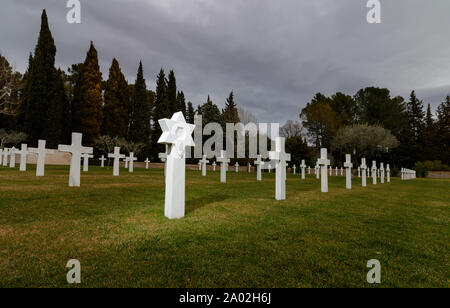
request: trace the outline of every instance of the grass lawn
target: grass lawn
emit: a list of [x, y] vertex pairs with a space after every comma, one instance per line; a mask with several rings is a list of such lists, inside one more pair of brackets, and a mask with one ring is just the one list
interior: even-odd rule
[[164, 216], [164, 171], [136, 169], [132, 176], [123, 168], [119, 178], [112, 177], [112, 170], [90, 167], [89, 173], [82, 173], [82, 188], [68, 188], [68, 167], [47, 166], [45, 178], [36, 178], [32, 168], [25, 173], [0, 166], [0, 287], [74, 287], [66, 282], [66, 264], [69, 259], [79, 259], [82, 269], [82, 287], [374, 287], [366, 282], [367, 260], [378, 259], [381, 263], [382, 283], [376, 287], [450, 287], [450, 180], [421, 179], [406, 181], [395, 179], [389, 184], [369, 185], [363, 189], [358, 178], [353, 178], [353, 190], [346, 190], [344, 177], [329, 177], [329, 194], [320, 194], [320, 182], [311, 176], [302, 182], [299, 175], [287, 175], [287, 201], [274, 201], [274, 174], [263, 173], [263, 182], [256, 182], [256, 174], [228, 172], [226, 185], [219, 183], [219, 172], [210, 172], [203, 178], [199, 171], [186, 171], [186, 218], [169, 221]]

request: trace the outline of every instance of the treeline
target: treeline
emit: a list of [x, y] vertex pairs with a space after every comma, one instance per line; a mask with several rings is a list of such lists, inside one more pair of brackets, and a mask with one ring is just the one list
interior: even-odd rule
[[13, 70], [6, 59], [0, 54], [0, 75], [12, 82], [0, 82], [0, 87], [6, 94], [0, 98], [0, 128], [19, 131], [27, 133], [27, 141], [30, 146], [35, 146], [38, 139], [45, 139], [49, 148], [56, 148], [58, 144], [70, 144], [71, 132], [83, 132], [83, 143], [87, 146], [95, 146], [106, 140], [125, 140], [142, 148], [140, 156], [155, 159], [164, 148], [156, 143], [162, 132], [157, 120], [167, 117], [178, 111], [182, 111], [188, 122], [193, 123], [196, 112], [202, 114], [205, 124], [213, 121], [221, 123], [230, 122], [240, 122], [232, 91], [227, 100], [225, 109], [221, 110], [209, 99], [195, 110], [191, 102], [187, 102], [183, 91], [178, 90], [174, 71], [170, 71], [168, 76], [162, 68], [157, 77], [155, 92], [147, 89], [142, 61], [140, 62], [134, 84], [128, 84], [117, 59], [113, 59], [107, 80], [103, 80], [99, 65], [97, 50], [92, 41], [83, 63], [72, 65], [67, 72], [55, 67], [56, 47], [49, 26], [45, 9], [41, 18], [41, 27], [34, 53], [29, 56], [28, 68], [23, 76]]
[[[438, 107], [434, 117], [429, 104], [425, 112], [423, 101], [417, 98], [414, 90], [407, 101], [401, 97], [391, 97], [389, 89], [369, 87], [360, 90], [353, 96], [337, 93], [329, 97], [319, 93], [301, 110], [300, 116], [303, 125], [307, 130], [308, 141], [314, 145], [316, 154], [321, 146], [331, 149], [334, 158], [338, 161], [343, 162], [345, 153], [351, 153], [356, 157], [367, 156], [378, 161], [390, 162], [392, 166], [412, 168], [416, 162], [438, 160], [446, 164], [450, 164], [450, 99], [449, 95]], [[385, 131], [379, 129], [383, 127]]]

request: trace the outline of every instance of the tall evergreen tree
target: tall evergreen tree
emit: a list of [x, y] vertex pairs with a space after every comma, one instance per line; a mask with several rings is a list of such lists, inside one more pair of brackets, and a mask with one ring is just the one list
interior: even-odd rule
[[439, 150], [440, 156], [440, 160], [447, 164], [450, 164], [450, 96], [447, 96], [445, 101], [438, 106], [437, 111], [437, 123], [438, 137], [436, 142], [441, 150]]
[[93, 42], [91, 42], [90, 47], [82, 67], [81, 73], [78, 79], [78, 82], [75, 88], [74, 98], [72, 106], [72, 127], [73, 131], [83, 133], [83, 143], [87, 146], [94, 146], [98, 138], [101, 134], [102, 116], [102, 75], [99, 68], [97, 51], [94, 46]]
[[237, 107], [234, 101], [234, 93], [230, 92], [229, 96], [226, 101], [225, 106], [225, 107], [222, 111], [224, 123], [239, 123], [240, 121], [238, 112]]
[[411, 91], [410, 99], [407, 104], [407, 112], [411, 130], [415, 139], [417, 140], [421, 138], [424, 126], [425, 114], [423, 110], [423, 102], [418, 99], [415, 94], [415, 91]]
[[198, 114], [202, 115], [203, 126], [207, 125], [209, 123], [216, 123], [223, 124], [223, 117], [217, 105], [212, 102], [210, 98], [210, 96], [208, 96], [207, 101], [202, 105], [198, 106], [197, 110]]
[[136, 143], [144, 143], [148, 147], [150, 146], [151, 136], [151, 129], [150, 125], [151, 117], [151, 106], [146, 87], [146, 83], [143, 74], [143, 69], [142, 62], [140, 62], [134, 87], [134, 91], [132, 97], [132, 109], [130, 121], [129, 140]]
[[421, 160], [435, 160], [439, 155], [439, 149], [437, 145], [437, 133], [436, 124], [434, 120], [431, 111], [431, 107], [429, 103], [428, 105], [425, 120], [425, 124], [423, 136], [424, 140], [423, 139], [424, 149], [424, 154]]
[[195, 111], [192, 102], [191, 103], [189, 100], [187, 109], [186, 120], [187, 122], [192, 124], [194, 123], [195, 113]]
[[177, 99], [177, 88], [175, 74], [173, 70], [172, 69], [169, 73], [168, 77], [167, 86], [167, 97], [168, 103], [169, 113], [172, 114], [178, 111], [180, 111]]
[[103, 113], [102, 134], [112, 137], [118, 137], [123, 138], [127, 137], [129, 125], [130, 99], [128, 84], [121, 70], [117, 60], [113, 59], [109, 72], [109, 77], [105, 87]]
[[61, 98], [56, 97], [60, 91], [56, 91], [58, 74], [55, 67], [55, 63], [56, 47], [51, 32], [49, 28], [47, 15], [44, 9], [41, 18], [41, 27], [30, 70], [24, 95], [23, 109], [24, 111], [23, 128], [28, 135], [28, 140], [30, 144], [36, 145], [38, 139], [46, 139], [49, 146], [54, 146], [60, 142], [61, 125], [62, 117], [62, 108], [57, 104], [61, 104]]
[[152, 142], [152, 148], [153, 156], [157, 156], [158, 152], [162, 151], [163, 147], [157, 144], [157, 142], [162, 133], [158, 120], [165, 118], [171, 117], [168, 101], [167, 92], [167, 81], [165, 77], [165, 73], [162, 67], [157, 77], [156, 87], [155, 100], [153, 111], [153, 119]]
[[185, 95], [184, 95], [183, 91], [181, 91], [177, 93], [177, 111], [181, 111], [183, 114], [186, 119], [187, 112], [185, 99]]

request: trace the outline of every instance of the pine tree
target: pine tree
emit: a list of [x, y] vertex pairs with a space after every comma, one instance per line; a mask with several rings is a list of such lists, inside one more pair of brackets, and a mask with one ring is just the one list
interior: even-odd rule
[[171, 70], [168, 76], [167, 87], [167, 94], [168, 106], [170, 115], [174, 114], [176, 112], [180, 111], [179, 108], [177, 98], [177, 88], [175, 75], [173, 70]]
[[184, 91], [181, 91], [177, 93], [177, 107], [178, 105], [177, 111], [181, 111], [186, 119], [187, 110], [186, 107], [185, 96], [183, 92]]
[[438, 106], [437, 111], [437, 123], [438, 137], [435, 143], [438, 145], [440, 154], [439, 156], [442, 162], [446, 164], [450, 164], [450, 96], [447, 96], [445, 101]]
[[97, 52], [92, 41], [90, 47], [82, 67], [81, 73], [79, 77], [78, 82], [75, 88], [74, 98], [72, 106], [72, 127], [73, 131], [83, 133], [83, 143], [87, 146], [94, 146], [98, 138], [101, 134], [102, 114], [102, 75], [100, 71]]
[[192, 102], [188, 102], [187, 112], [186, 116], [186, 120], [187, 122], [192, 124], [194, 123], [195, 113], [195, 111]]
[[143, 143], [149, 147], [151, 138], [151, 129], [150, 125], [151, 117], [151, 106], [146, 87], [145, 78], [144, 80], [142, 62], [140, 62], [132, 96], [132, 109], [130, 121], [129, 140], [136, 143]]
[[423, 145], [423, 134], [425, 123], [425, 115], [423, 109], [423, 102], [418, 99], [415, 94], [415, 91], [411, 91], [410, 100], [407, 102], [406, 109], [409, 125], [409, 132], [406, 132], [407, 137], [406, 140], [407, 143], [406, 148], [409, 154], [409, 160], [408, 165], [414, 165], [415, 162], [423, 160], [424, 152]]
[[38, 139], [46, 139], [50, 146], [57, 144], [60, 140], [60, 135], [58, 135], [59, 128], [55, 129], [52, 125], [60, 125], [62, 116], [60, 106], [56, 105], [61, 100], [54, 96], [59, 94], [56, 89], [57, 83], [57, 72], [55, 66], [56, 47], [48, 23], [47, 15], [44, 9], [41, 18], [41, 27], [37, 44], [34, 53], [34, 57], [30, 57], [29, 69], [24, 96], [23, 107], [23, 129], [28, 135], [28, 140], [31, 145], [36, 145]]
[[211, 100], [209, 95], [207, 99], [207, 100], [203, 105], [199, 106], [198, 107], [198, 111], [197, 109], [198, 114], [202, 115], [203, 126], [207, 125], [209, 123], [216, 123], [223, 124], [223, 118], [221, 113], [218, 107]]
[[439, 156], [437, 144], [436, 145], [437, 139], [437, 135], [436, 124], [432, 116], [430, 104], [428, 106], [425, 121], [425, 125], [423, 135], [424, 141], [423, 139], [424, 149], [424, 155], [421, 160], [434, 160]]
[[407, 112], [411, 130], [415, 138], [419, 139], [422, 133], [424, 126], [424, 119], [425, 115], [423, 109], [423, 102], [418, 99], [415, 94], [415, 91], [412, 91], [409, 102], [407, 104]]
[[234, 95], [232, 91], [226, 101], [225, 107], [222, 112], [225, 123], [239, 123], [240, 121], [237, 108], [235, 103], [234, 100]]
[[103, 115], [102, 134], [112, 137], [118, 137], [123, 138], [127, 137], [129, 125], [130, 102], [130, 98], [128, 84], [121, 70], [117, 60], [113, 59], [109, 72], [109, 77], [105, 87], [104, 98]]

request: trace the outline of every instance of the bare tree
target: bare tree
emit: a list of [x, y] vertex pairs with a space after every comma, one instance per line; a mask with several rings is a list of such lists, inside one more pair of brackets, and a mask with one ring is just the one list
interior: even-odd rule
[[18, 98], [18, 94], [20, 90], [21, 80], [21, 74], [14, 71], [5, 57], [0, 54], [0, 114], [13, 115], [17, 115], [19, 111], [20, 102]]
[[238, 112], [239, 118], [241, 123], [245, 125], [249, 123], [258, 123], [256, 116], [255, 116], [250, 112], [240, 107], [238, 107]]
[[280, 129], [280, 135], [281, 137], [285, 137], [287, 139], [292, 137], [296, 137], [303, 136], [304, 130], [304, 129], [300, 122], [296, 121], [288, 120]]
[[137, 155], [141, 153], [145, 146], [145, 144], [143, 143], [141, 143], [127, 142], [124, 146], [128, 152], [132, 152], [136, 155]]

